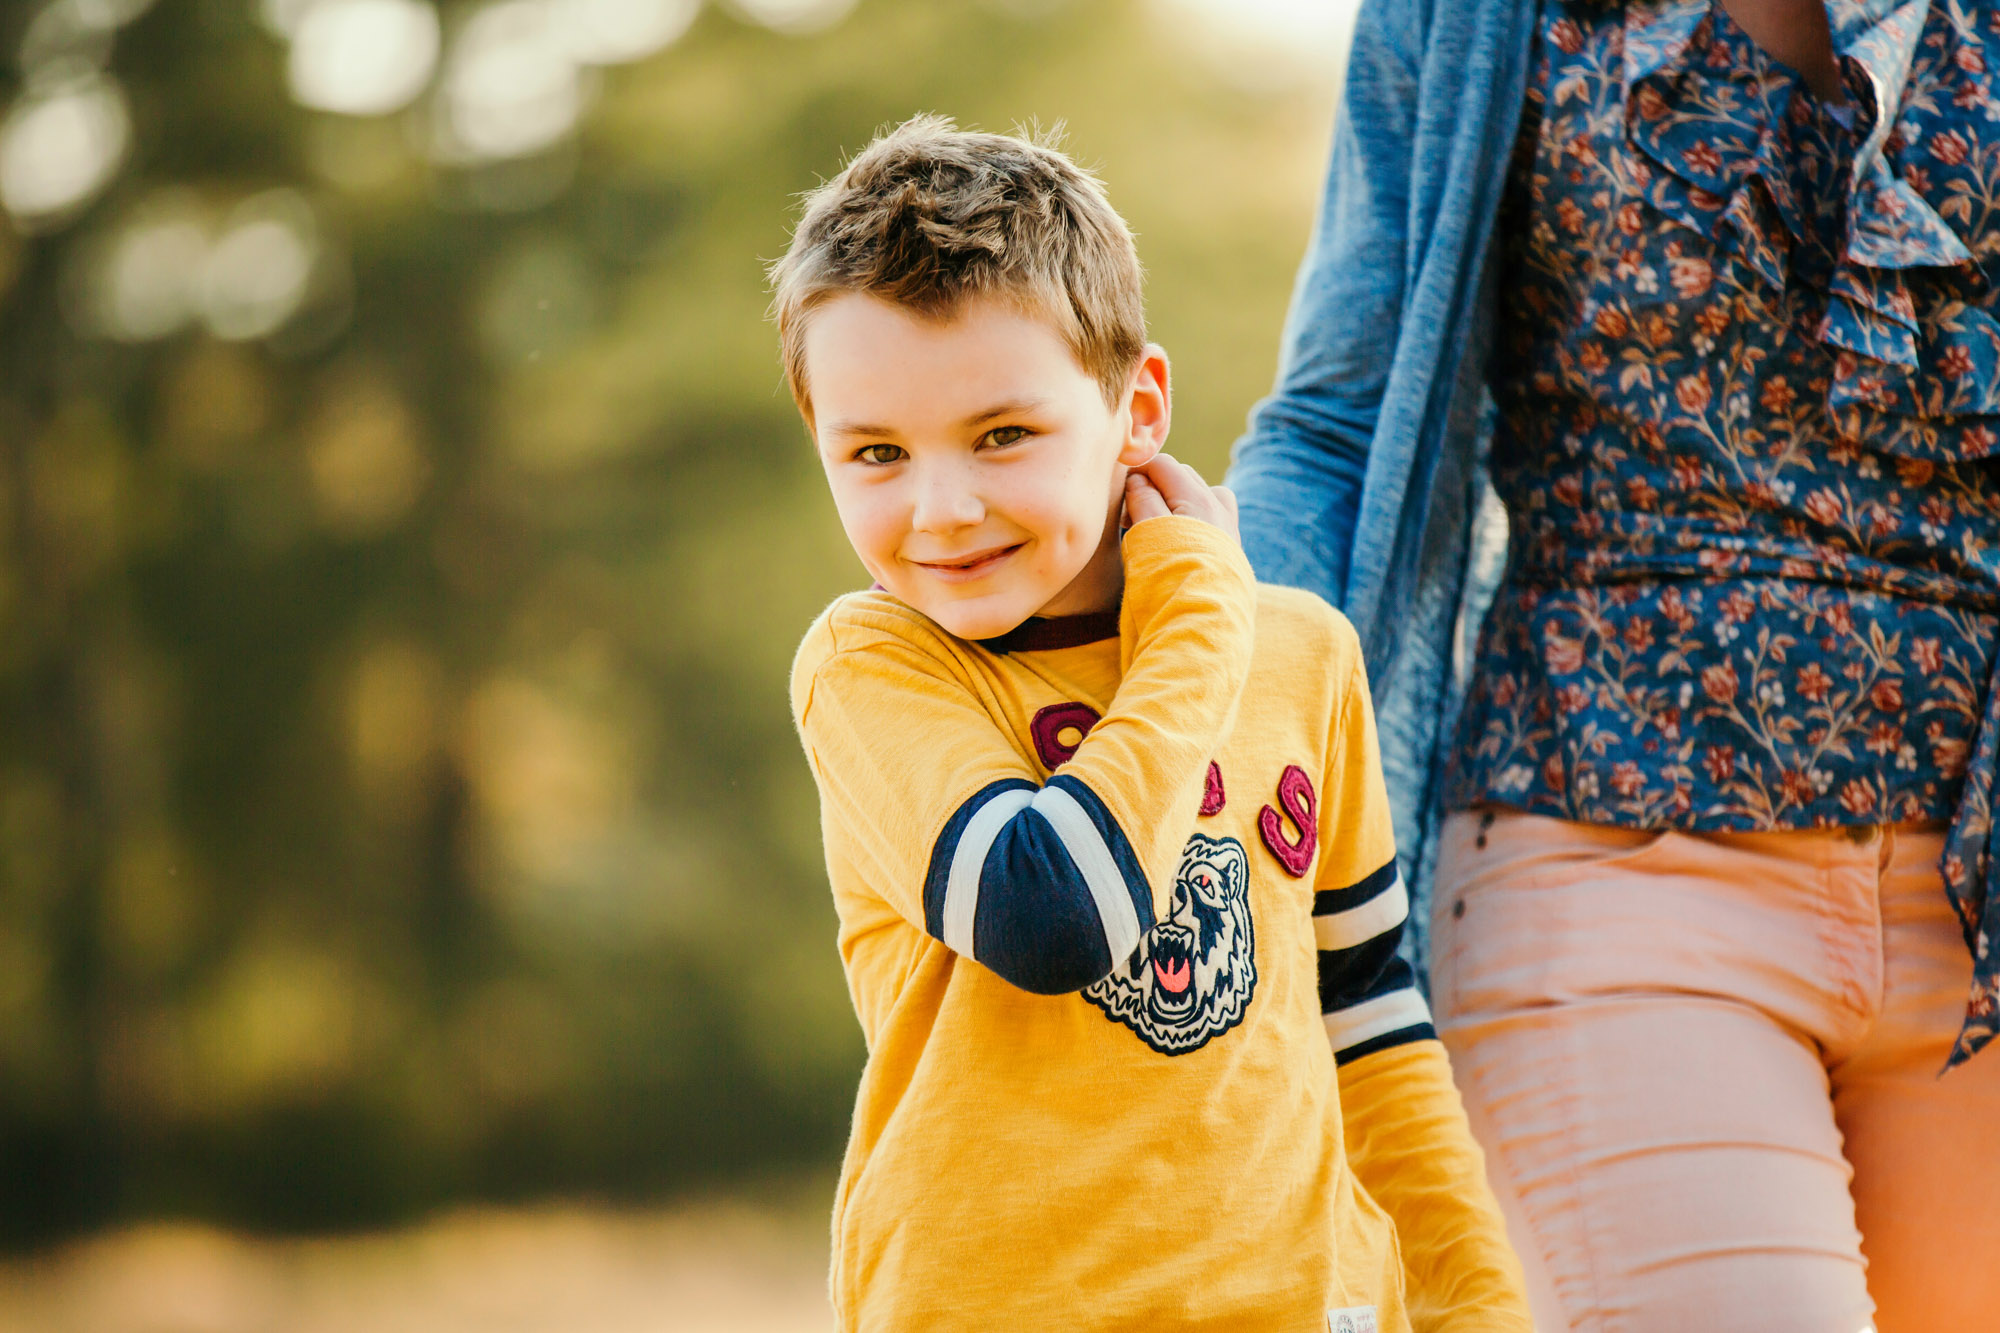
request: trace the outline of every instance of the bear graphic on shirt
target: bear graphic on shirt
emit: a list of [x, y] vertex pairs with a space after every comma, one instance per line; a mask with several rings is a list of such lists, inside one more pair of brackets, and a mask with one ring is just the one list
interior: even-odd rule
[[1081, 993], [1110, 1018], [1127, 1026], [1153, 1049], [1172, 1056], [1195, 1050], [1242, 1021], [1255, 988], [1254, 936], [1248, 896], [1249, 861], [1240, 841], [1195, 834], [1188, 841], [1176, 876], [1171, 910], [1142, 940], [1134, 955]]

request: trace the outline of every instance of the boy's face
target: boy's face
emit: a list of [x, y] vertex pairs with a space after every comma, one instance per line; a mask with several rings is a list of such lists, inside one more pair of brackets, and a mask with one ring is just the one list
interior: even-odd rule
[[959, 637], [977, 639], [1003, 634], [1035, 615], [1083, 614], [1116, 606], [1123, 582], [1116, 532], [1126, 471], [1149, 460], [1166, 441], [1169, 412], [1166, 360], [1159, 348], [1150, 345], [1115, 409], [1050, 324], [1000, 300], [974, 299], [947, 320], [934, 320], [867, 294], [847, 293], [814, 310], [804, 333], [804, 356], [813, 409], [815, 439], [846, 533], [867, 570], [882, 587]]

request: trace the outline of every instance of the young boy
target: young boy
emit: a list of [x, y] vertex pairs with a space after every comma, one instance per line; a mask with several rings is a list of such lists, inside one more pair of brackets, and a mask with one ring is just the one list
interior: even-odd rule
[[920, 117], [875, 142], [812, 198], [773, 280], [786, 368], [849, 538], [877, 588], [838, 599], [808, 632], [793, 669], [792, 706], [817, 781], [846, 974], [870, 1050], [835, 1208], [832, 1293], [843, 1329], [1529, 1330], [1515, 1263], [1425, 1005], [1396, 949], [1408, 903], [1398, 876], [1360, 652], [1348, 623], [1310, 594], [1256, 585], [1236, 538], [1234, 500], [1161, 452], [1171, 413], [1166, 356], [1144, 338], [1139, 267], [1129, 233], [1094, 180], [1053, 149]]

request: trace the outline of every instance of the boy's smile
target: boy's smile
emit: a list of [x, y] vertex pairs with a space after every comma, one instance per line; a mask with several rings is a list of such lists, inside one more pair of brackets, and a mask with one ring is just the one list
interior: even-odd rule
[[1167, 434], [1168, 399], [1165, 355], [1150, 345], [1114, 407], [1051, 322], [1004, 301], [974, 298], [948, 318], [934, 319], [871, 295], [849, 292], [814, 310], [803, 337], [815, 439], [847, 535], [869, 573], [883, 588], [962, 638], [991, 638], [1036, 615], [1081, 614], [1115, 607], [1123, 584], [1117, 534], [1123, 478], [1157, 453]]
[[952, 560], [922, 561], [915, 562], [936, 577], [948, 582], [967, 581], [983, 577], [1007, 559], [1023, 549], [1024, 543], [1014, 543]]

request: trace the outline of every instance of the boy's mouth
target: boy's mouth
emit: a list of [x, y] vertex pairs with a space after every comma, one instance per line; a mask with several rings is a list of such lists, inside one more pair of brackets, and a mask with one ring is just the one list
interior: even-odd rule
[[1025, 543], [1015, 543], [944, 560], [911, 562], [932, 576], [948, 582], [964, 582], [982, 577], [1021, 549]]

